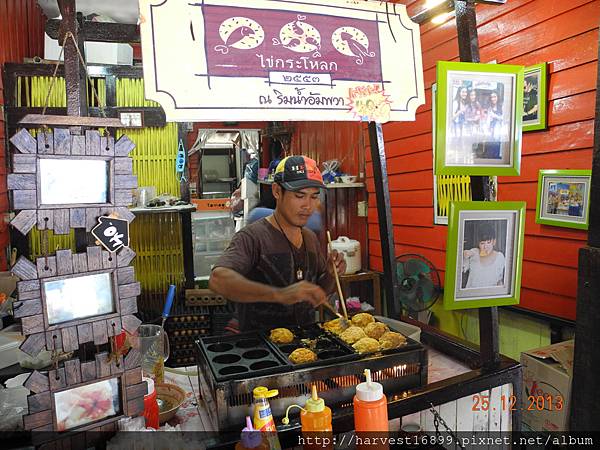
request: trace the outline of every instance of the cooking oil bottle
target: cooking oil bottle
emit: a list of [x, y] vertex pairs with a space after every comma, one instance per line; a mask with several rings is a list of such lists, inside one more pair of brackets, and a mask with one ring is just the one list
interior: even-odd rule
[[300, 416], [302, 435], [306, 442], [302, 443], [305, 450], [317, 449], [333, 449], [332, 428], [332, 412], [330, 408], [325, 405], [324, 399], [318, 397], [316, 385], [312, 385], [311, 397], [307, 400], [304, 408], [298, 405], [291, 405], [287, 408], [285, 417], [281, 420], [284, 425], [290, 424], [288, 416], [290, 409], [295, 407], [301, 410]]
[[269, 445], [271, 450], [281, 450], [281, 446], [278, 438], [275, 424], [268, 399], [278, 395], [278, 390], [268, 390], [266, 387], [260, 386], [253, 389], [254, 405], [254, 417], [253, 421], [255, 430], [267, 433]]

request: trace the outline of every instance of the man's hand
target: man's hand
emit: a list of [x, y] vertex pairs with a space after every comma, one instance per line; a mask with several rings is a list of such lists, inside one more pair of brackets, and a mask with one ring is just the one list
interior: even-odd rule
[[325, 291], [317, 285], [306, 281], [302, 281], [280, 289], [277, 294], [277, 301], [282, 304], [289, 305], [306, 301], [310, 303], [314, 308], [327, 301], [327, 299]]
[[341, 275], [345, 273], [347, 266], [343, 253], [341, 253], [336, 250], [332, 250], [328, 255], [327, 264], [327, 269], [332, 276], [335, 276], [333, 269], [333, 265], [335, 265], [338, 275]]

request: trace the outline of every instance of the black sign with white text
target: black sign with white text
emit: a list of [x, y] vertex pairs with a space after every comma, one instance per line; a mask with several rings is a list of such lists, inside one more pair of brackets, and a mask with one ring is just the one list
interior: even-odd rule
[[98, 218], [99, 223], [91, 231], [92, 235], [110, 252], [117, 252], [120, 248], [129, 246], [129, 222], [126, 220], [103, 216]]

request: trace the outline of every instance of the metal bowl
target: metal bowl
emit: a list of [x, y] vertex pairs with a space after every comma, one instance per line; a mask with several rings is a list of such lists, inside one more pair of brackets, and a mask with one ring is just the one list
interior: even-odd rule
[[186, 395], [183, 389], [176, 385], [168, 383], [164, 383], [162, 384], [156, 384], [155, 387], [157, 394], [159, 409], [159, 421], [161, 425], [173, 418], [185, 399]]

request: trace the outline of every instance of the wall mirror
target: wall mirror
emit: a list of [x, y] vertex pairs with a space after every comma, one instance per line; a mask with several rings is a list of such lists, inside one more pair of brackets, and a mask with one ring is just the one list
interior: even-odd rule
[[84, 319], [100, 315], [110, 314], [116, 312], [113, 289], [112, 272], [103, 273], [65, 278], [49, 279], [42, 282], [42, 294], [46, 308], [46, 319], [49, 326], [75, 320]]
[[97, 159], [84, 160], [78, 159], [60, 159], [40, 158], [38, 171], [39, 201], [39, 208], [51, 208], [57, 205], [92, 204], [104, 205], [110, 202], [109, 191], [112, 165], [109, 160]]
[[41, 230], [52, 230], [56, 234], [69, 234], [72, 228], [84, 228], [89, 232], [96, 224], [99, 216], [114, 214], [130, 222], [136, 217], [126, 208], [132, 203], [133, 191], [137, 186], [137, 178], [133, 173], [133, 164], [129, 154], [136, 146], [125, 134], [116, 141], [112, 136], [103, 135], [97, 130], [87, 130], [84, 135], [72, 135], [68, 129], [54, 128], [38, 132], [35, 137], [26, 129], [22, 129], [11, 137], [12, 170], [7, 179], [7, 187], [11, 192], [11, 205], [18, 213], [10, 224], [25, 235], [35, 226]]
[[120, 415], [122, 411], [120, 382], [119, 378], [112, 378], [100, 381], [55, 393], [53, 405], [56, 417], [56, 431], [64, 431], [79, 427], [115, 416]]

